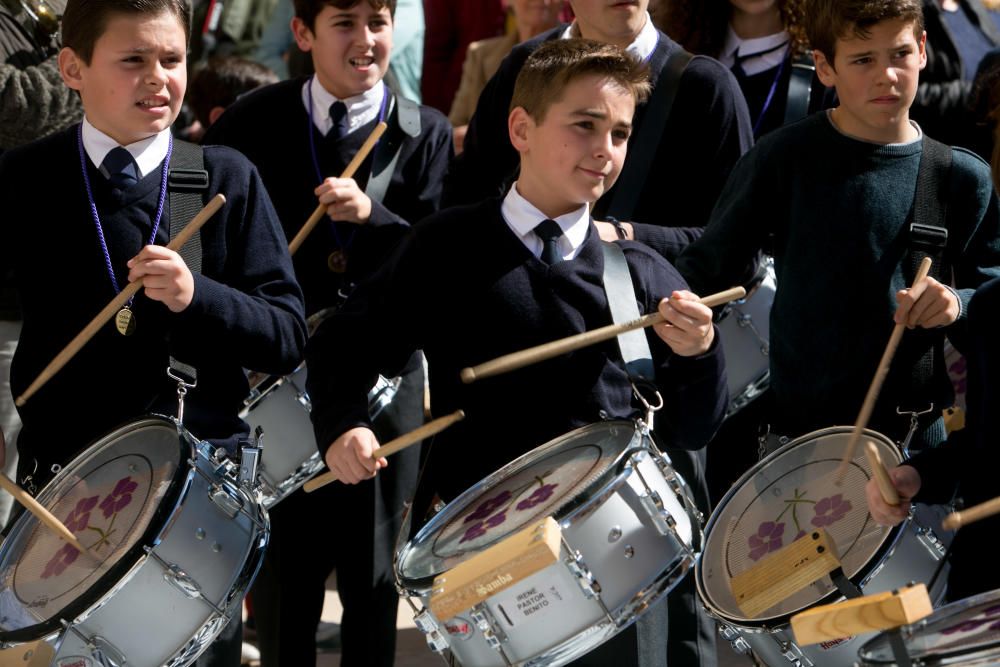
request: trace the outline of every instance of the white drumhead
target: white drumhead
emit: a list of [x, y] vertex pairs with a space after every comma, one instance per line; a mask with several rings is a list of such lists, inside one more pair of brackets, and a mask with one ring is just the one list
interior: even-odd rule
[[38, 496], [39, 502], [66, 525], [83, 545], [98, 556], [94, 559], [61, 540], [30, 513], [21, 514], [0, 550], [0, 641], [12, 631], [22, 638], [34, 628], [40, 637], [58, 626], [58, 618], [73, 619], [112, 584], [98, 585], [112, 571], [124, 573], [139, 556], [131, 551], [151, 526], [163, 499], [171, 493], [181, 463], [193, 452], [184, 444], [174, 423], [165, 419], [149, 418], [123, 427], [91, 446], [53, 479]]
[[841, 483], [837, 484], [837, 474], [852, 428], [836, 427], [807, 434], [784, 446], [759, 463], [739, 480], [715, 510], [706, 528], [706, 543], [697, 571], [698, 587], [707, 606], [722, 617], [735, 623], [755, 624], [790, 615], [811, 606], [836, 590], [828, 576], [798, 592], [756, 618], [748, 618], [737, 604], [730, 587], [733, 577], [751, 568], [762, 558], [816, 528], [824, 528], [832, 539], [846, 576], [853, 577], [866, 568], [892, 533], [892, 529], [877, 525], [868, 513], [864, 488], [872, 473], [863, 446], [867, 440], [875, 443], [886, 466], [891, 468], [902, 461], [898, 449], [884, 436], [873, 431], [866, 431]]
[[547, 443], [525, 454], [465, 492], [434, 517], [400, 553], [397, 564], [398, 577], [409, 589], [428, 585], [428, 580], [541, 518], [552, 515], [558, 519], [587, 500], [619, 471], [617, 464], [625, 450], [640, 444], [642, 437], [632, 422], [615, 421], [589, 425]]
[[[904, 643], [911, 660], [930, 665], [960, 664], [993, 665], [1000, 663], [1000, 591], [993, 591], [950, 604], [935, 611], [931, 616], [903, 630]], [[863, 646], [859, 654], [863, 665], [895, 665], [896, 661], [887, 635], [882, 634]]]

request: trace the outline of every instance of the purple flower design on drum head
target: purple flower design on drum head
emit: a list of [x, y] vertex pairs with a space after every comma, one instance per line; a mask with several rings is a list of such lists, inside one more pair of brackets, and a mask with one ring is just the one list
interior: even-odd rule
[[756, 534], [749, 536], [749, 545], [750, 549], [749, 556], [752, 560], [756, 561], [768, 553], [778, 550], [782, 545], [782, 539], [785, 527], [784, 521], [779, 523], [767, 521], [761, 523]]
[[544, 484], [538, 488], [527, 498], [517, 503], [516, 508], [519, 512], [530, 509], [546, 501], [553, 495], [554, 491], [559, 484], [555, 483], [553, 484]]
[[90, 520], [90, 514], [98, 502], [99, 496], [94, 496], [79, 500], [76, 506], [63, 523], [71, 532], [76, 533], [81, 532], [88, 527]]
[[509, 490], [505, 490], [496, 496], [486, 500], [464, 519], [464, 523], [484, 520], [509, 501], [512, 497], [512, 492]]
[[817, 527], [822, 527], [830, 525], [843, 518], [848, 512], [852, 510], [852, 505], [850, 501], [844, 499], [842, 494], [835, 494], [835, 495], [821, 499], [814, 505], [815, 516], [811, 519], [811, 523]]
[[52, 559], [48, 562], [41, 575], [41, 579], [46, 579], [52, 576], [57, 576], [63, 572], [66, 568], [76, 560], [80, 553], [76, 548], [69, 544], [64, 544], [62, 548], [56, 552]]
[[489, 529], [500, 525], [506, 521], [506, 510], [491, 517], [485, 521], [481, 521], [470, 527], [459, 541], [461, 543], [478, 538], [485, 534]]
[[114, 489], [100, 504], [100, 508], [103, 512], [104, 518], [109, 518], [129, 505], [132, 500], [132, 493], [137, 489], [138, 485], [129, 475], [118, 481]]

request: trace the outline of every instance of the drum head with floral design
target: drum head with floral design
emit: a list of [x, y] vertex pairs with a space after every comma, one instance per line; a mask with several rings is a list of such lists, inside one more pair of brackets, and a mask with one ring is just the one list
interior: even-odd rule
[[65, 525], [94, 556], [80, 552], [27, 512], [19, 517], [8, 538], [0, 547], [0, 641], [5, 633], [50, 624], [65, 609], [87, 594], [99, 595], [107, 591], [95, 590], [95, 585], [117, 565], [147, 531], [160, 504], [172, 487], [181, 462], [190, 455], [190, 448], [184, 444], [174, 423], [164, 419], [150, 418], [123, 427], [93, 445], [60, 472], [38, 496], [39, 502]]
[[706, 544], [698, 569], [699, 585], [710, 607], [733, 622], [770, 619], [794, 613], [814, 604], [836, 589], [828, 576], [794, 594], [755, 619], [748, 618], [739, 607], [731, 590], [732, 577], [748, 570], [764, 557], [816, 528], [823, 528], [831, 538], [846, 575], [852, 577], [866, 567], [893, 530], [875, 523], [868, 512], [864, 489], [872, 473], [864, 450], [866, 440], [875, 443], [885, 465], [891, 468], [901, 461], [897, 448], [881, 434], [866, 430], [842, 480], [838, 483], [838, 472], [851, 432], [851, 427], [837, 427], [808, 434], [786, 445], [762, 461], [744, 476], [716, 508], [706, 528]]
[[409, 584], [436, 576], [542, 518], [551, 515], [557, 519], [587, 499], [593, 491], [600, 488], [618, 472], [615, 464], [627, 449], [640, 441], [635, 425], [630, 422], [605, 422], [584, 427], [547, 443], [515, 460], [464, 493], [433, 518], [401, 552], [397, 567], [401, 580]]

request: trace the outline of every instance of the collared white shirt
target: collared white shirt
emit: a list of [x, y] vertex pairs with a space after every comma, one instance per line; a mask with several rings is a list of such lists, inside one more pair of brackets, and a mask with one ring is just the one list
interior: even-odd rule
[[[625, 50], [631, 55], [639, 60], [644, 62], [651, 56], [657, 45], [659, 37], [656, 29], [653, 24], [649, 13], [647, 12], [644, 26], [636, 37]], [[580, 36], [579, 30], [575, 21], [568, 26], [562, 35], [562, 39], [568, 39]]]
[[785, 31], [763, 37], [744, 40], [735, 33], [731, 26], [728, 26], [726, 39], [719, 60], [728, 68], [732, 68], [736, 61], [737, 54], [745, 55], [766, 52], [759, 56], [749, 58], [742, 63], [743, 71], [749, 76], [777, 67], [784, 59], [788, 48], [775, 48], [783, 45], [787, 45], [790, 40], [789, 34]]
[[[541, 256], [544, 244], [540, 237], [534, 232], [534, 228], [548, 217], [518, 193], [516, 182], [510, 189], [503, 201], [501, 207], [502, 216], [510, 228], [530, 251], [537, 257]], [[589, 206], [585, 204], [578, 209], [553, 219], [563, 231], [563, 235], [557, 240], [557, 249], [565, 261], [575, 258], [584, 242], [590, 225], [590, 215]]]
[[314, 125], [325, 136], [330, 130], [332, 126], [329, 111], [332, 104], [337, 101], [341, 101], [347, 106], [348, 134], [371, 122], [379, 115], [385, 94], [384, 82], [380, 81], [370, 89], [359, 95], [340, 100], [326, 90], [319, 81], [318, 77], [312, 76], [302, 87], [302, 100], [308, 114], [309, 108], [309, 94], [311, 89], [313, 107], [312, 112]]
[[[139, 170], [141, 178], [160, 167], [166, 156], [169, 145], [170, 133], [169, 129], [165, 129], [152, 136], [134, 143], [124, 146], [135, 160]], [[118, 142], [93, 126], [85, 117], [82, 123], [82, 138], [85, 150], [92, 163], [99, 168], [110, 151], [119, 146]]]

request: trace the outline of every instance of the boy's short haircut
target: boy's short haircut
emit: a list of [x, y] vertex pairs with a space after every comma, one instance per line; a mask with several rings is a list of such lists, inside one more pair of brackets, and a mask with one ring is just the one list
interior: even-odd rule
[[397, 0], [293, 0], [295, 14], [310, 30], [315, 31], [315, 20], [319, 13], [327, 6], [343, 10], [351, 9], [362, 2], [366, 2], [377, 11], [388, 7], [390, 15], [394, 17]]
[[871, 27], [883, 21], [900, 19], [914, 22], [914, 34], [918, 40], [924, 31], [924, 21], [921, 0], [811, 0], [806, 16], [806, 30], [809, 41], [813, 48], [821, 52], [832, 66], [835, 55], [836, 40], [856, 37], [862, 39], [869, 39]]
[[185, 32], [185, 44], [189, 43], [191, 28], [191, 10], [188, 0], [68, 0], [62, 17], [61, 30], [63, 46], [72, 49], [83, 62], [89, 65], [92, 57], [95, 44], [105, 31], [109, 20], [116, 14], [154, 16], [166, 11], [177, 17]]
[[651, 88], [646, 65], [614, 45], [583, 39], [555, 39], [543, 44], [527, 59], [516, 80], [509, 111], [521, 106], [537, 123], [542, 123], [549, 108], [560, 100], [566, 87], [575, 80], [585, 76], [596, 75], [606, 78], [633, 97], [637, 105], [648, 97]]
[[227, 108], [240, 96], [262, 86], [278, 82], [279, 78], [270, 68], [251, 60], [235, 56], [215, 56], [195, 69], [187, 90], [189, 104], [199, 122], [207, 129], [211, 110], [217, 107]]

